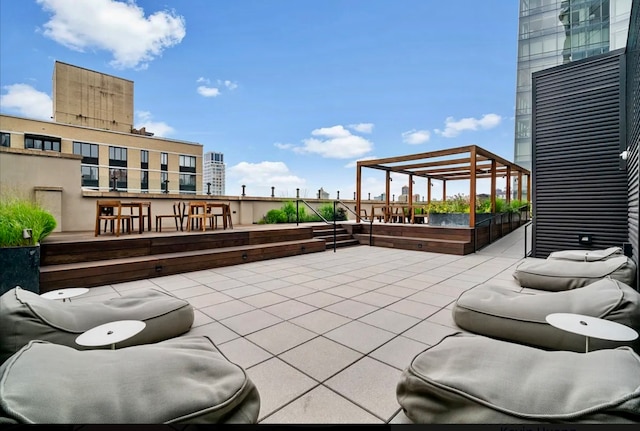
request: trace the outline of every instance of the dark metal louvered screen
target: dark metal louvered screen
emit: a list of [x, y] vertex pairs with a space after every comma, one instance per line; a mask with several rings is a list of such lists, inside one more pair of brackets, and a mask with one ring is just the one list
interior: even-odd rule
[[[632, 257], [640, 271], [640, 254], [639, 233], [639, 159], [638, 148], [640, 144], [640, 0], [633, 0], [627, 45], [626, 62], [627, 128], [627, 145], [628, 157], [627, 162], [628, 184], [628, 240], [632, 247]], [[636, 276], [636, 282], [640, 281], [640, 272]]]
[[[532, 159], [533, 163], [533, 257], [546, 258], [550, 252], [561, 250], [621, 246], [628, 238], [627, 218], [628, 208], [627, 174], [619, 155], [623, 146], [624, 111], [623, 50], [610, 53], [533, 73]], [[579, 244], [580, 235], [591, 235], [591, 244]]]

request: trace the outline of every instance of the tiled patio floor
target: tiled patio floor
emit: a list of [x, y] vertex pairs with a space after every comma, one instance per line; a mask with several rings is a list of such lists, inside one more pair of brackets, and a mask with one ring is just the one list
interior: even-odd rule
[[189, 301], [196, 309], [195, 325], [188, 334], [206, 334], [229, 359], [245, 368], [262, 396], [259, 423], [408, 423], [396, 400], [395, 391], [401, 372], [415, 355], [449, 334], [459, 331], [451, 317], [451, 306], [461, 292], [485, 283], [521, 289], [512, 278], [513, 269], [524, 256], [523, 227], [474, 255], [460, 256], [361, 246], [272, 260], [92, 288], [89, 294], [76, 300], [88, 301], [109, 298], [135, 289], [159, 287]]

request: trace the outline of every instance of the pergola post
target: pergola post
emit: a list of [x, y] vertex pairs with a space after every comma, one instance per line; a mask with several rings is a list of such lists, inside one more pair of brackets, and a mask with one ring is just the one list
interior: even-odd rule
[[522, 199], [522, 171], [518, 171], [518, 182], [517, 199], [521, 201]]
[[360, 213], [361, 215], [361, 194], [362, 196], [361, 189], [361, 170], [362, 168], [360, 164], [361, 163], [357, 163], [357, 168], [356, 189], [357, 193], [356, 200], [356, 221], [359, 223], [361, 220]]
[[390, 193], [390, 181], [391, 183], [390, 171], [386, 171], [386, 189], [385, 198], [386, 208], [384, 217], [385, 219], [385, 223], [389, 221], [390, 205], [390, 199], [389, 201]]
[[431, 189], [433, 184], [432, 183], [432, 179], [429, 177], [427, 180], [427, 204], [429, 205], [431, 201]]
[[532, 198], [531, 183], [531, 174], [527, 174], [527, 202], [532, 202], [531, 196]]
[[477, 154], [475, 146], [472, 146], [470, 150], [470, 194], [469, 223], [470, 227], [475, 227], [476, 191], [476, 178], [477, 158]]
[[443, 202], [446, 201], [446, 180], [443, 180], [442, 183], [443, 183], [442, 200]]
[[497, 163], [495, 159], [491, 161], [491, 213], [495, 215], [496, 209], [496, 173]]
[[409, 174], [408, 195], [408, 200], [407, 198], [408, 206], [408, 212], [409, 210], [408, 216], [411, 223], [413, 223], [413, 207], [412, 209], [413, 201], [413, 175]]
[[506, 203], [509, 204], [511, 200], [511, 166], [507, 166], [506, 173]]

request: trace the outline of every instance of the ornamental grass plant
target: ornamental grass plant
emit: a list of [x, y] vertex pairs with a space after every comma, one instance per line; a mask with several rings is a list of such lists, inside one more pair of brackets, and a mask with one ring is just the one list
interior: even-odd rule
[[[0, 199], [0, 247], [7, 247], [30, 246], [37, 245], [54, 230], [57, 224], [55, 218], [38, 204], [27, 200], [12, 197]], [[24, 235], [25, 229], [29, 231], [29, 235]]]

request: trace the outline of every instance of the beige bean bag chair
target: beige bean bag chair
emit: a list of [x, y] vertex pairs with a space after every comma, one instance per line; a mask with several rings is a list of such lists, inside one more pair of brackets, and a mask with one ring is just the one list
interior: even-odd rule
[[41, 341], [32, 341], [7, 360], [0, 368], [0, 422], [28, 424], [158, 424], [181, 423], [256, 423], [260, 406], [259, 392], [241, 367], [230, 362], [221, 354], [206, 336], [185, 336], [158, 343], [130, 347], [114, 350], [91, 350], [81, 351], [68, 347]]
[[438, 344], [417, 355], [403, 373], [396, 392], [398, 401], [408, 418], [417, 423], [521, 424], [526, 423], [640, 423], [640, 357], [628, 347], [580, 353], [561, 351], [548, 351], [480, 336], [460, 334], [446, 337]]
[[632, 260], [623, 255], [605, 260], [591, 261], [575, 261], [552, 259], [543, 260], [539, 259], [525, 259], [516, 269], [514, 277], [522, 287], [551, 291], [559, 291], [579, 288], [608, 276], [631, 286], [635, 286], [635, 277], [636, 267]]
[[[535, 294], [518, 293], [507, 289], [486, 285], [476, 287], [461, 294], [457, 300], [452, 311], [453, 319], [460, 328], [479, 334], [543, 348], [558, 350], [585, 351], [585, 337], [555, 328], [546, 322], [545, 317], [552, 313], [575, 313], [610, 320], [628, 326], [640, 331], [640, 293], [628, 286], [616, 280], [605, 278], [582, 288], [567, 291]], [[640, 340], [619, 342], [590, 338], [589, 345], [590, 350], [612, 348], [628, 345], [640, 352]]]
[[118, 344], [119, 347], [158, 342], [185, 333], [191, 328], [194, 318], [193, 307], [187, 302], [155, 288], [129, 294], [102, 302], [64, 302], [42, 298], [37, 294], [17, 287], [0, 296], [0, 364], [32, 340], [42, 340], [79, 349], [87, 348], [76, 344], [75, 339], [84, 332], [98, 325], [119, 320], [140, 320], [145, 322], [146, 326], [142, 332]]
[[603, 250], [569, 250], [553, 252], [546, 258], [549, 260], [559, 260], [582, 261], [590, 262], [606, 260], [617, 257], [623, 256], [623, 250], [619, 247], [611, 247]]

